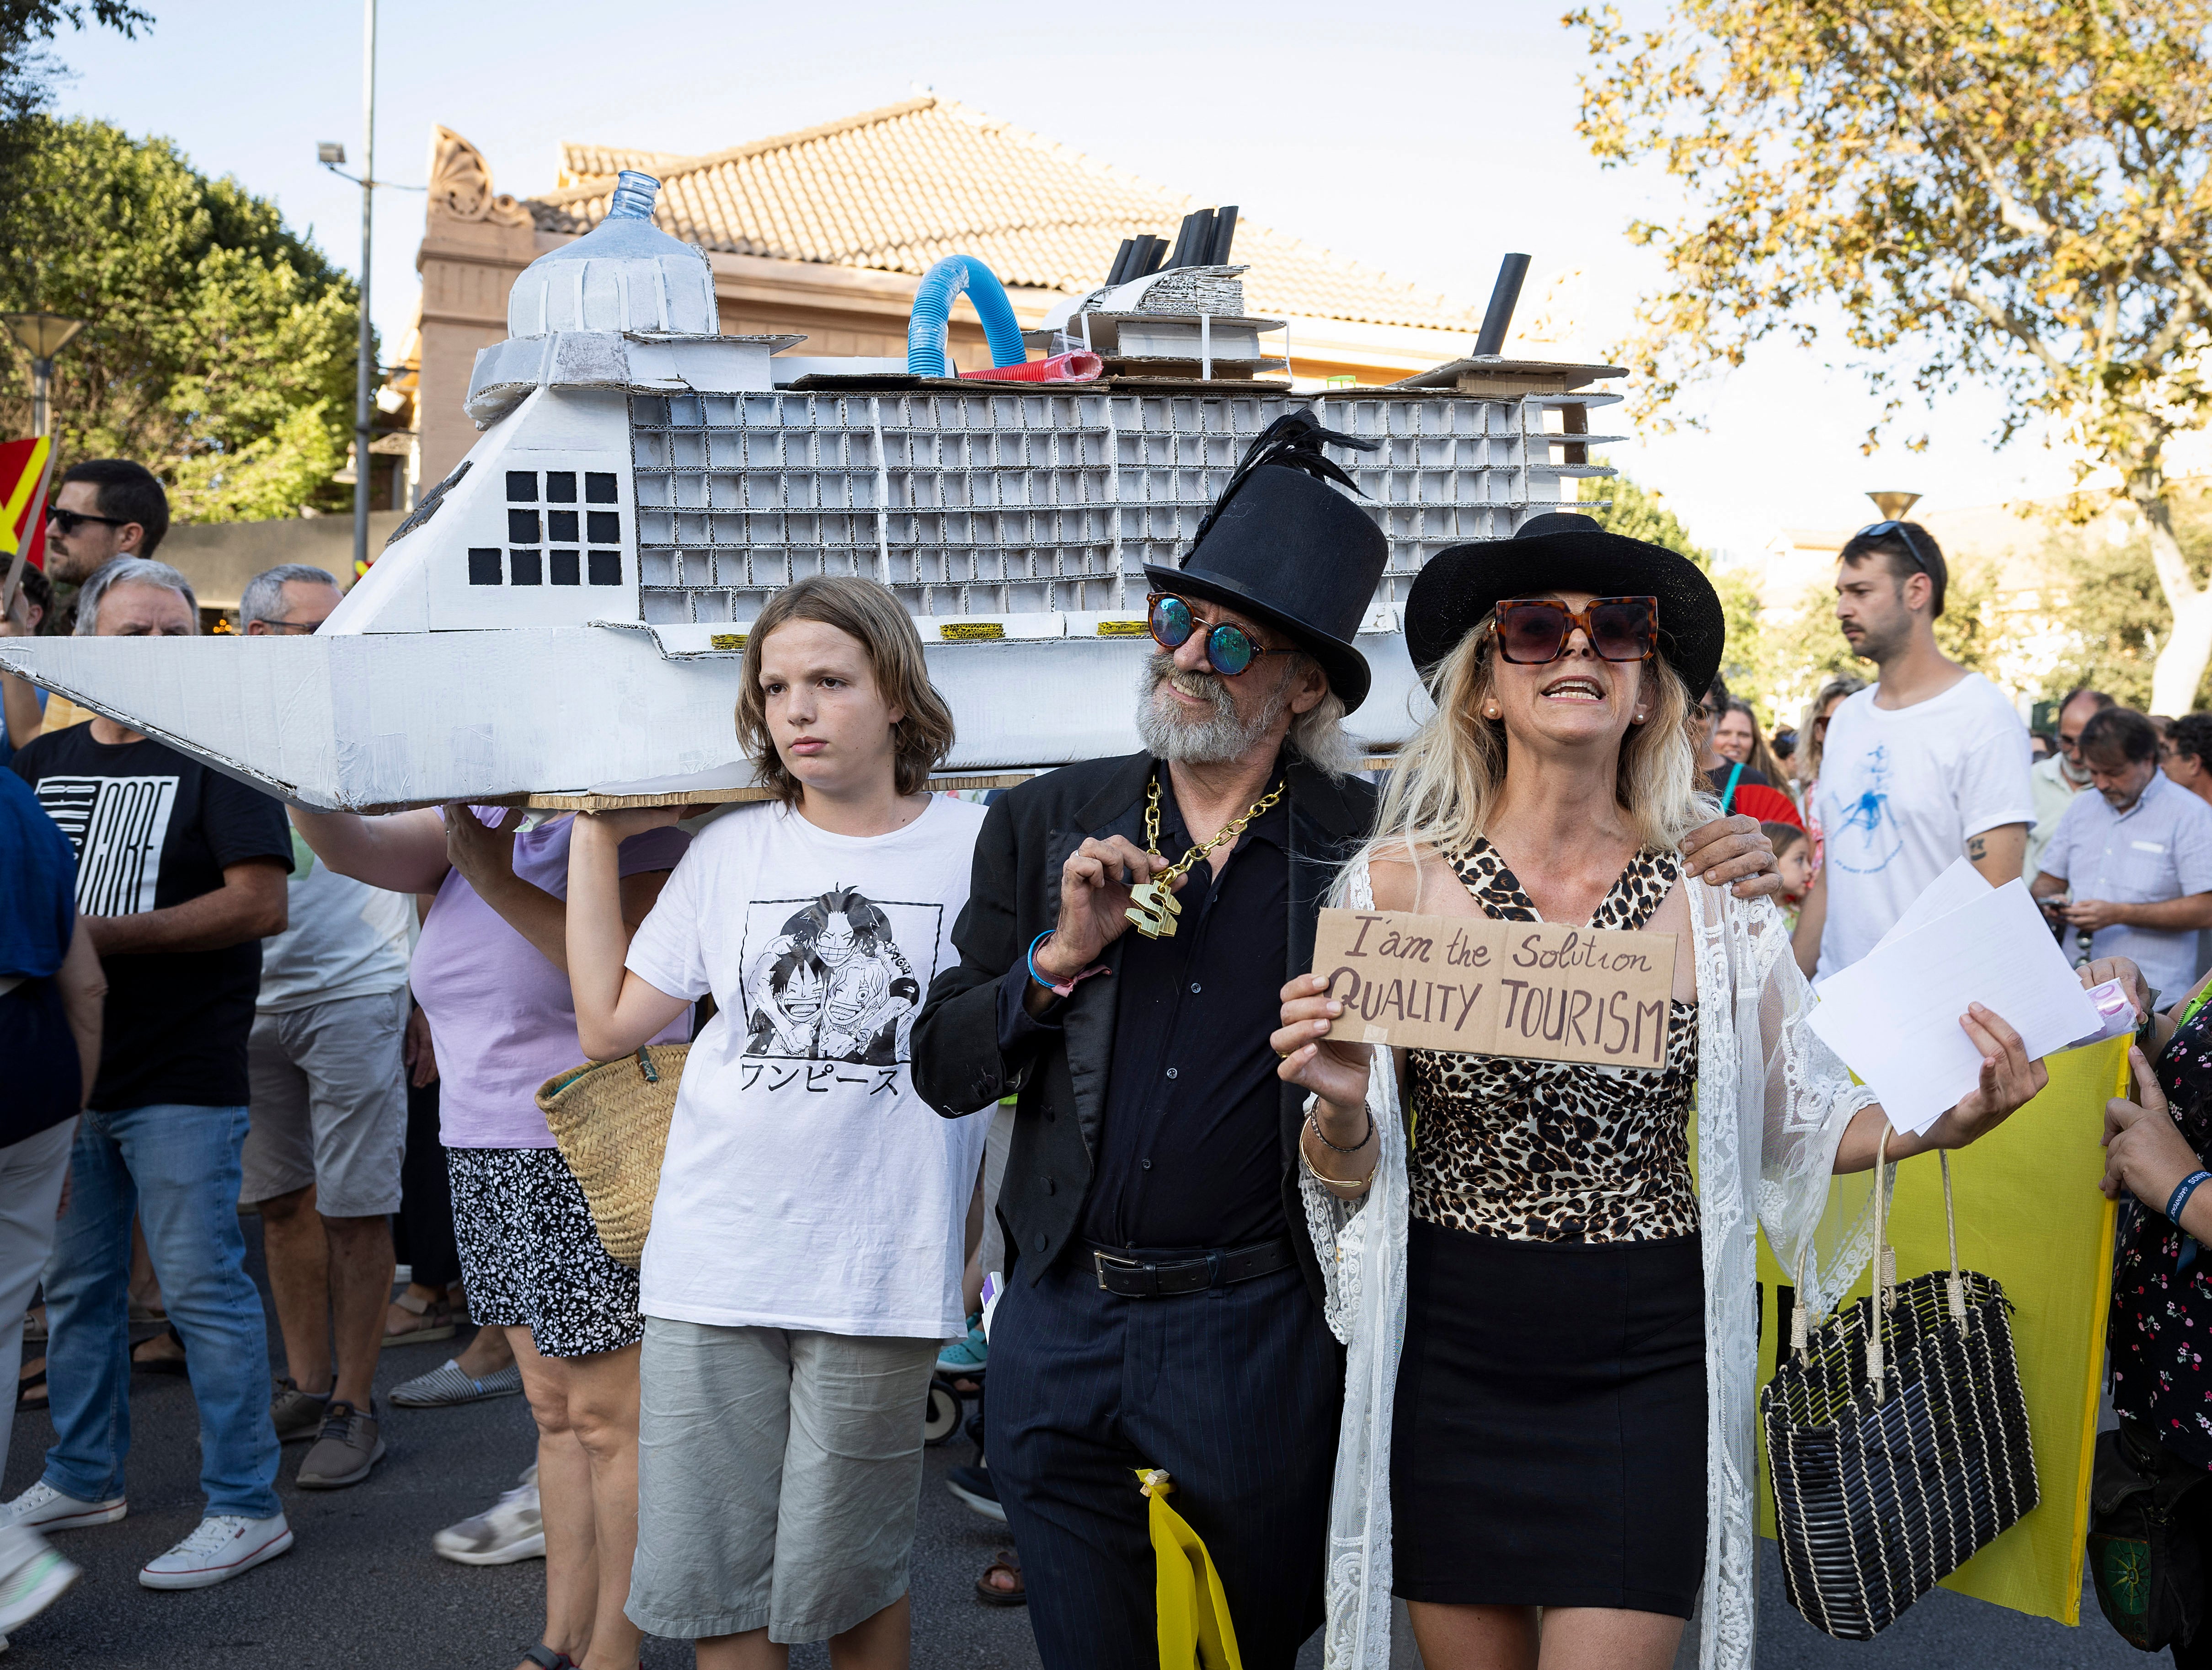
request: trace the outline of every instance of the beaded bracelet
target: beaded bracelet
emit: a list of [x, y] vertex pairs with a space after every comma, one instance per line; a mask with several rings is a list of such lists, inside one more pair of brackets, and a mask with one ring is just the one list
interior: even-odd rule
[[1374, 1133], [1374, 1123], [1370, 1106], [1363, 1102], [1363, 1111], [1366, 1117], [1366, 1128], [1358, 1142], [1350, 1146], [1338, 1145], [1329, 1139], [1319, 1126], [1317, 1118], [1318, 1097], [1309, 1104], [1307, 1113], [1308, 1121], [1316, 1138], [1333, 1151], [1342, 1154], [1355, 1154], [1365, 1147]]
[[2166, 1204], [2165, 1214], [2171, 1222], [2178, 1225], [2188, 1201], [2199, 1187], [2212, 1180], [2212, 1171], [2198, 1169], [2183, 1179], [2174, 1188]]

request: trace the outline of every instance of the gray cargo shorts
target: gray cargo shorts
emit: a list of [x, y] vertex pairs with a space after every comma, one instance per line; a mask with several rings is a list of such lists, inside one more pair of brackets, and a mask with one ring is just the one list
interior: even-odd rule
[[400, 1203], [400, 1170], [405, 1146], [406, 1098], [401, 1051], [410, 997], [404, 988], [388, 994], [345, 998], [256, 1017], [249, 1038], [250, 1127], [242, 1156], [241, 1204], [250, 1205], [315, 1185], [317, 1211], [329, 1218], [362, 1218], [395, 1212]]
[[906, 1593], [923, 1470], [922, 1430], [927, 1391], [940, 1341], [696, 1324], [647, 1316], [641, 1351], [638, 1541], [625, 1612], [644, 1631], [664, 1637], [698, 1640], [763, 1628], [780, 1644], [823, 1641], [860, 1624]]

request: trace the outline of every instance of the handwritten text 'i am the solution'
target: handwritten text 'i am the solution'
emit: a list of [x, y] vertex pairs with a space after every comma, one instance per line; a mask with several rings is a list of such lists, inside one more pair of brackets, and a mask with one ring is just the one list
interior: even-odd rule
[[1658, 1067], [1665, 1063], [1675, 936], [1478, 919], [1368, 911], [1322, 911], [1313, 965], [1346, 1008], [1329, 1036], [1351, 1041], [1605, 1065]]

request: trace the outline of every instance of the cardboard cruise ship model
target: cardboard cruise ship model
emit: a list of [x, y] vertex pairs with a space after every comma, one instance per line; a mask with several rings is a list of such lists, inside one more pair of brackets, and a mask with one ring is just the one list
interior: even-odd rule
[[[1480, 354], [1396, 385], [1292, 394], [1275, 321], [1248, 318], [1229, 250], [1235, 211], [1187, 222], [1171, 260], [1149, 239], [1125, 245], [1109, 284], [1064, 307], [1024, 343], [1001, 290], [981, 263], [951, 256], [921, 281], [907, 362], [793, 355], [799, 337], [722, 336], [707, 258], [653, 226], [653, 179], [625, 173], [605, 221], [526, 269], [508, 299], [508, 338], [479, 353], [466, 403], [483, 434], [458, 468], [424, 497], [315, 636], [0, 640], [0, 664], [233, 774], [308, 807], [373, 811], [462, 799], [584, 805], [641, 799], [740, 799], [754, 782], [732, 723], [747, 628], [775, 589], [810, 573], [860, 574], [888, 583], [913, 612], [959, 733], [947, 771], [967, 781], [1133, 750], [1134, 682], [1146, 652], [1145, 562], [1175, 565], [1250, 440], [1288, 410], [1381, 446], [1339, 456], [1389, 541], [1389, 562], [1359, 638], [1376, 683], [1351, 729], [1378, 751], [1410, 735], [1425, 701], [1403, 644], [1402, 599], [1423, 562], [1451, 543], [1508, 536], [1528, 517], [1575, 499], [1578, 477], [1611, 473], [1589, 461], [1588, 409], [1619, 399], [1587, 387], [1616, 369], [1499, 360], [1498, 304]], [[999, 365], [958, 376], [945, 358], [946, 311], [969, 286]]]

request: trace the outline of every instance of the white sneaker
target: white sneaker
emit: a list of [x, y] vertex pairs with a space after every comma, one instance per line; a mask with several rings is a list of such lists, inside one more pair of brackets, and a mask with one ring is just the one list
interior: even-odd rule
[[[0, 1527], [0, 1631], [14, 1630], [36, 1616], [64, 1594], [82, 1575], [80, 1569], [51, 1548], [37, 1533], [17, 1527]], [[0, 1633], [0, 1649], [4, 1649], [5, 1635]]]
[[149, 1563], [138, 1574], [141, 1585], [153, 1589], [190, 1589], [214, 1586], [289, 1551], [295, 1539], [282, 1512], [270, 1518], [253, 1519], [234, 1515], [211, 1515], [203, 1519], [196, 1530], [170, 1550]]
[[0, 1509], [0, 1523], [49, 1531], [81, 1528], [119, 1521], [127, 1515], [127, 1499], [122, 1496], [102, 1501], [83, 1501], [64, 1495], [40, 1480]]
[[535, 1464], [523, 1473], [520, 1485], [504, 1493], [487, 1512], [440, 1530], [433, 1538], [434, 1551], [442, 1557], [464, 1564], [486, 1566], [515, 1563], [545, 1556], [545, 1542]]

